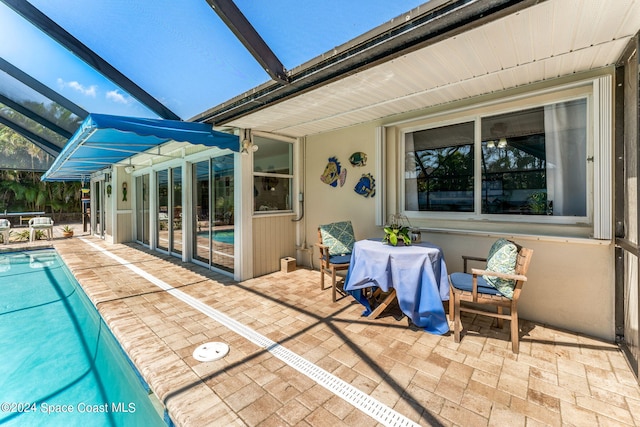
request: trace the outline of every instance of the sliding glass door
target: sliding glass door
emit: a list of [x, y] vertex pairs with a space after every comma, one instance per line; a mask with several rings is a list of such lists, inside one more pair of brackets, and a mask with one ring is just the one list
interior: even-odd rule
[[210, 225], [211, 200], [210, 193], [209, 179], [210, 161], [206, 160], [195, 164], [193, 168], [194, 207], [195, 207], [193, 228], [194, 234], [192, 241], [193, 243], [193, 259], [209, 265], [212, 242], [210, 237], [212, 231]]
[[193, 259], [217, 269], [233, 272], [235, 256], [234, 252], [234, 231], [235, 227], [234, 208], [234, 155], [226, 155], [196, 163], [193, 170], [194, 207], [195, 211], [193, 217]]
[[183, 253], [182, 246], [182, 168], [178, 167], [159, 171], [156, 173], [157, 191], [156, 235], [157, 239], [156, 248], [179, 256]]
[[182, 253], [183, 238], [182, 233], [182, 221], [183, 217], [182, 204], [182, 168], [180, 167], [170, 169], [170, 177], [172, 184], [171, 205], [171, 226], [170, 253], [177, 255], [181, 255]]
[[135, 179], [136, 187], [136, 239], [140, 242], [146, 245], [149, 245], [150, 226], [150, 210], [148, 190], [149, 192], [149, 174], [137, 176]]
[[169, 251], [169, 235], [171, 227], [170, 225], [169, 204], [169, 184], [168, 180], [169, 170], [157, 171], [157, 182], [158, 192], [157, 215], [157, 248], [165, 251]]
[[104, 239], [105, 231], [105, 202], [104, 195], [105, 181], [101, 180], [97, 180], [92, 183], [93, 188], [92, 189], [93, 203], [94, 215], [92, 218], [92, 233]]

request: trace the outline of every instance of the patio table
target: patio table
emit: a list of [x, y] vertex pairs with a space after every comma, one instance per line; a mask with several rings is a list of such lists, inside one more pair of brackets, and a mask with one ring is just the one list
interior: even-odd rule
[[449, 301], [449, 286], [447, 269], [442, 251], [439, 247], [427, 242], [415, 243], [409, 246], [394, 246], [385, 244], [380, 240], [359, 240], [354, 246], [350, 264], [345, 281], [344, 290], [351, 294], [357, 301], [365, 307], [364, 316], [372, 315], [371, 305], [362, 291], [367, 288], [376, 287], [385, 292], [394, 292], [403, 313], [408, 316], [415, 325], [433, 334], [445, 334], [450, 330], [442, 301]]
[[23, 221], [27, 221], [34, 217], [37, 217], [45, 214], [45, 211], [37, 212], [9, 212], [5, 211], [0, 213], [0, 218], [19, 217], [19, 222], [21, 227], [23, 225]]

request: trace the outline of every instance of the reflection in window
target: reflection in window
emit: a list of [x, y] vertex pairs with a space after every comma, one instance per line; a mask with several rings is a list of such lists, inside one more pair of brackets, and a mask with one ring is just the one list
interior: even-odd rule
[[288, 211], [292, 210], [291, 196], [293, 175], [293, 148], [292, 143], [255, 136], [254, 143], [260, 148], [254, 154], [254, 211], [258, 212], [281, 211]]
[[405, 190], [406, 198], [405, 209], [412, 211], [449, 211], [472, 212], [474, 207], [473, 139], [474, 135], [474, 122], [465, 123], [420, 131], [407, 134], [405, 142]]
[[476, 184], [474, 155], [476, 122], [468, 122], [407, 133], [405, 139], [405, 209], [411, 211], [475, 212], [476, 203], [474, 188], [480, 187], [481, 214], [539, 215], [585, 217], [587, 212], [587, 99], [581, 99], [483, 118], [479, 120], [481, 146], [479, 163], [481, 182]]
[[137, 212], [136, 216], [137, 226], [137, 235], [136, 233], [137, 240], [146, 245], [149, 245], [149, 231], [150, 215], [149, 198], [147, 193], [149, 186], [149, 174], [135, 177], [136, 189], [136, 202]]
[[169, 171], [167, 170], [157, 171], [158, 193], [158, 211], [157, 224], [158, 228], [157, 239], [157, 247], [166, 251], [169, 249], [169, 231], [170, 227], [169, 220], [169, 210], [168, 175]]
[[182, 236], [182, 223], [183, 219], [182, 202], [182, 167], [178, 167], [171, 169], [172, 185], [172, 196], [171, 205], [173, 208], [171, 218], [171, 228], [172, 232], [171, 239], [171, 252], [177, 254], [182, 254], [182, 247], [183, 243]]
[[481, 125], [482, 145], [482, 213], [570, 216], [586, 216], [586, 100], [567, 102], [484, 118]]
[[196, 163], [193, 169], [194, 200], [196, 211], [193, 217], [193, 258], [209, 266], [232, 272], [234, 271], [235, 251], [234, 201], [235, 197], [234, 180], [234, 154], [217, 157]]

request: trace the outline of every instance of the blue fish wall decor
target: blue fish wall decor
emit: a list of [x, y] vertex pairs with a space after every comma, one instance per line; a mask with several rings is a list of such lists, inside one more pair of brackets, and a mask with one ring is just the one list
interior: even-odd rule
[[363, 174], [355, 186], [354, 189], [355, 192], [365, 197], [373, 197], [375, 194], [375, 180], [371, 174]]

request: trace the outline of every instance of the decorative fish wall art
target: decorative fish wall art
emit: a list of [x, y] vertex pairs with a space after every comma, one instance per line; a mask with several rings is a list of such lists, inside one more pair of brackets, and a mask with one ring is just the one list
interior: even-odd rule
[[320, 178], [322, 182], [331, 186], [336, 187], [339, 183], [342, 188], [346, 179], [346, 175], [347, 173], [346, 169], [342, 167], [340, 163], [335, 156], [334, 157], [330, 157], [323, 173]]
[[367, 161], [367, 157], [366, 153], [362, 152], [355, 152], [350, 156], [349, 160], [352, 166], [356, 167], [360, 167], [365, 166]]
[[375, 180], [371, 174], [367, 173], [368, 174], [363, 174], [353, 189], [356, 193], [365, 197], [374, 197], [375, 193]]

